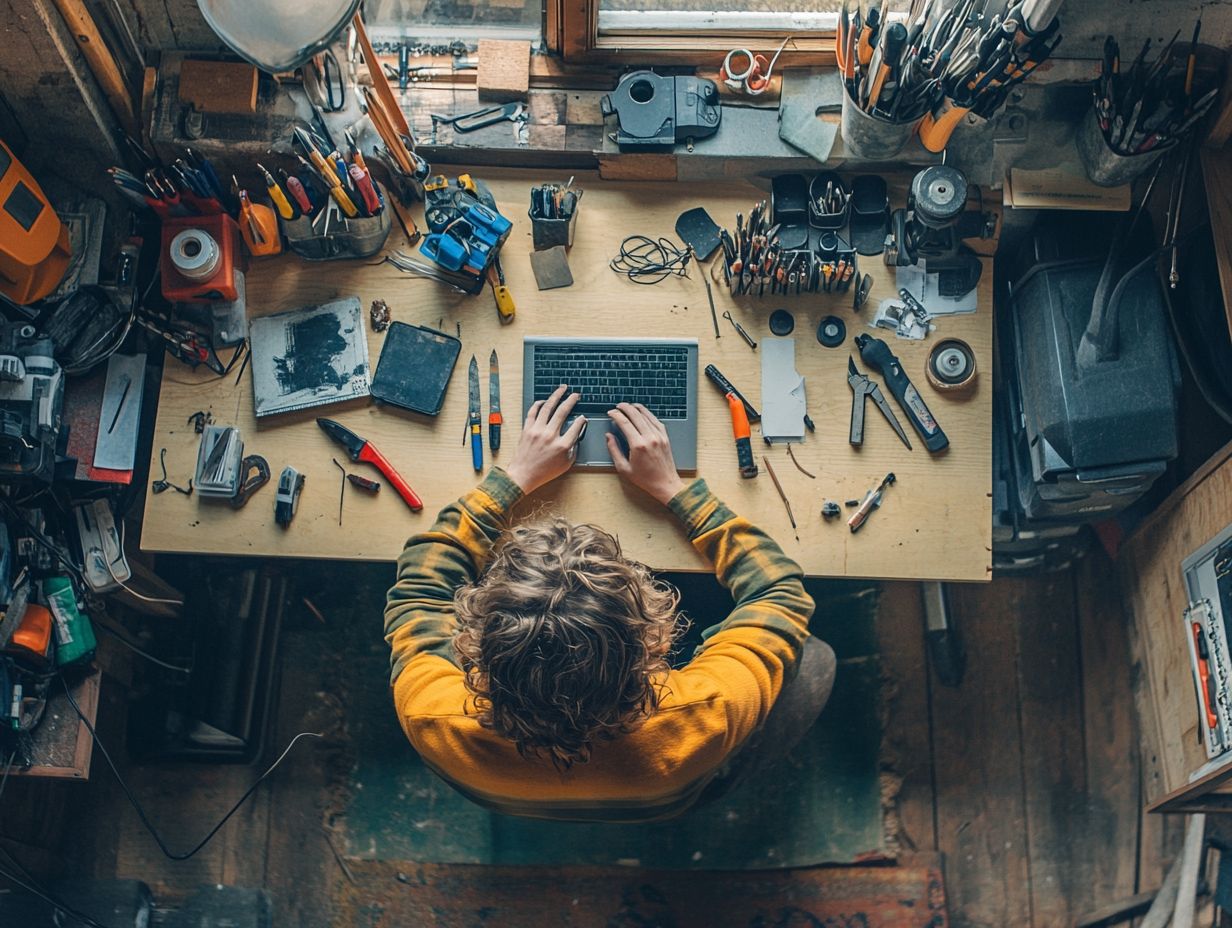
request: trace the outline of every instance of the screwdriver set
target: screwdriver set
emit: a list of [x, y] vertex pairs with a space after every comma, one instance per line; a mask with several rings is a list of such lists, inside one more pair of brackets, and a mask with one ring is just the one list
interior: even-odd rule
[[[776, 178], [775, 197], [753, 205], [746, 222], [744, 214], [737, 214], [734, 234], [723, 228], [719, 237], [724, 252], [723, 269], [725, 281], [732, 296], [755, 296], [830, 293], [844, 294], [861, 284], [856, 250], [843, 234], [851, 195], [840, 181], [807, 185], [799, 175], [788, 175], [787, 179], [798, 179], [800, 191], [810, 191], [798, 200], [782, 196], [781, 178]], [[790, 202], [793, 209], [784, 208]]]

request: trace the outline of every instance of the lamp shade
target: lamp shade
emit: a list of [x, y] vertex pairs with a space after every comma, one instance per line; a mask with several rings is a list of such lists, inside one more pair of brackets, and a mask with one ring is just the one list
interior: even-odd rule
[[281, 72], [299, 67], [332, 42], [351, 20], [361, 0], [197, 0], [205, 19], [226, 45], [257, 67], [270, 72]]

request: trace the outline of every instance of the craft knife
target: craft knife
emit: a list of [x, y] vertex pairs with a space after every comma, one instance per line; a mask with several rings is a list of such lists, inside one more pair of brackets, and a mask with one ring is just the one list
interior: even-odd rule
[[489, 379], [490, 407], [488, 420], [489, 448], [494, 453], [500, 448], [501, 438], [501, 428], [503, 421], [501, 413], [499, 361], [497, 352], [494, 348], [490, 354], [489, 365]]
[[481, 409], [478, 367], [476, 358], [473, 354], [469, 362], [468, 374], [469, 406], [468, 425], [470, 434], [473, 466], [476, 472], [481, 472], [483, 468], [483, 441], [481, 427]]
[[329, 436], [343, 447], [352, 461], [371, 464], [381, 472], [411, 509], [417, 513], [423, 506], [422, 501], [402, 476], [371, 442], [360, 437], [336, 421], [325, 418], [319, 418], [315, 421]]

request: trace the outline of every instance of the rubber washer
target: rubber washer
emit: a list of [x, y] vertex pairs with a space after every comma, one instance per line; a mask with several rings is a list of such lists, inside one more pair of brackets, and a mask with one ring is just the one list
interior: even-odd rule
[[816, 335], [818, 342], [828, 348], [838, 348], [845, 342], [846, 334], [846, 326], [842, 319], [833, 314], [822, 319], [819, 324]]
[[936, 344], [929, 354], [926, 370], [927, 379], [934, 388], [940, 391], [960, 391], [970, 388], [976, 377], [976, 359], [973, 351], [968, 344], [961, 340], [952, 338], [943, 340]]
[[789, 311], [780, 308], [773, 311], [769, 318], [769, 327], [771, 332], [777, 336], [785, 336], [790, 334], [794, 329], [794, 317]]

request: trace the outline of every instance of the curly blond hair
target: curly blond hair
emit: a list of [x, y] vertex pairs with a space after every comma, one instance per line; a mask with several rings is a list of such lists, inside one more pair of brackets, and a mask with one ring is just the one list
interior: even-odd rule
[[455, 600], [458, 629], [452, 642], [484, 725], [514, 742], [521, 756], [547, 756], [560, 770], [589, 759], [594, 741], [624, 732], [656, 710], [661, 696], [655, 678], [669, 670], [668, 656], [679, 625], [677, 591], [653, 577], [646, 566], [624, 559], [617, 538], [593, 525], [575, 525], [557, 517], [518, 526], [507, 532], [485, 574], [475, 583], [458, 589]]

